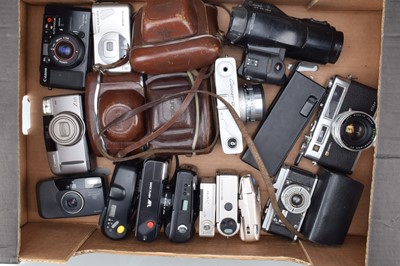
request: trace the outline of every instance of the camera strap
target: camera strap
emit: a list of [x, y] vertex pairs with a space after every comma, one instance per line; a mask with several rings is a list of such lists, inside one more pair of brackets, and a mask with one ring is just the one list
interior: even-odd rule
[[[280, 221], [285, 225], [288, 230], [302, 240], [307, 240], [307, 238], [293, 227], [286, 218], [279, 207], [271, 178], [254, 143], [243, 122], [232, 106], [222, 97], [212, 92], [204, 91], [196, 89], [200, 86], [202, 80], [206, 77], [206, 73], [207, 69], [202, 69], [194, 84], [190, 90], [184, 91], [169, 95], [158, 100], [147, 103], [126, 113], [119, 118], [118, 118], [100, 132], [100, 135], [96, 143], [103, 156], [115, 162], [130, 160], [140, 158], [148, 158], [157, 155], [168, 153], [179, 152], [175, 149], [159, 151], [151, 149], [146, 150], [137, 154], [124, 157], [128, 153], [133, 150], [132, 148], [126, 149], [115, 157], [108, 154], [102, 149], [100, 137], [105, 133], [107, 129], [120, 122], [138, 114], [158, 104], [183, 95], [187, 95], [185, 99], [193, 99], [195, 94], [205, 94], [217, 99], [225, 105], [231, 114], [239, 128], [242, 134], [243, 138], [254, 158], [259, 170], [267, 192], [267, 199], [270, 203]], [[179, 109], [183, 109], [178, 114], [178, 112], [174, 115], [181, 115], [186, 108], [188, 104], [184, 101]], [[175, 122], [178, 117], [173, 116], [168, 124], [169, 127]], [[135, 142], [134, 148], [136, 149], [140, 147]], [[142, 140], [139, 144], [145, 144]]]

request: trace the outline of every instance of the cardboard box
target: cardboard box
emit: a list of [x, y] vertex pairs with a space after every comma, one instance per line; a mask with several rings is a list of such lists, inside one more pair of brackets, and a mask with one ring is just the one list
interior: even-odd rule
[[[374, 148], [363, 152], [352, 177], [366, 185], [346, 240], [341, 247], [324, 247], [302, 241], [294, 242], [278, 237], [265, 234], [259, 242], [250, 244], [241, 241], [238, 236], [229, 239], [219, 236], [210, 239], [196, 237], [190, 242], [180, 245], [169, 242], [164, 236], [150, 244], [138, 242], [130, 237], [121, 241], [112, 241], [103, 236], [97, 225], [98, 216], [69, 219], [43, 220], [38, 214], [35, 189], [37, 182], [52, 176], [48, 165], [43, 137], [41, 100], [45, 96], [71, 93], [71, 91], [57, 89], [49, 90], [39, 85], [39, 71], [41, 44], [41, 26], [45, 0], [19, 0], [19, 68], [18, 101], [20, 105], [23, 95], [28, 95], [31, 106], [31, 127], [26, 137], [19, 133], [18, 152], [19, 204], [19, 251], [17, 257], [13, 258], [9, 254], [9, 261], [65, 262], [72, 256], [94, 252], [212, 258], [260, 259], [283, 260], [299, 262], [308, 265], [363, 265], [366, 260], [366, 246], [368, 234], [371, 184], [373, 178]], [[366, 1], [359, 0], [335, 1], [322, 0], [316, 1], [275, 0], [270, 2], [278, 5], [286, 13], [295, 17], [326, 20], [337, 29], [344, 32], [345, 38], [342, 54], [337, 63], [321, 66], [318, 72], [305, 74], [313, 77], [316, 82], [324, 85], [333, 74], [345, 76], [350, 74], [364, 84], [377, 88], [380, 72], [382, 0]], [[238, 173], [247, 171], [260, 178], [256, 170], [242, 162], [238, 156], [228, 156], [223, 154], [218, 144], [211, 154], [191, 157], [182, 157], [181, 162], [196, 165], [199, 170], [199, 176], [214, 176], [217, 169], [224, 168], [235, 169]], [[277, 86], [265, 85], [267, 101], [269, 106], [279, 89]], [[226, 31], [228, 24], [228, 14], [220, 7], [219, 12], [219, 23], [222, 30]], [[231, 55], [241, 59], [241, 49], [226, 46], [220, 56]], [[287, 159], [287, 164], [292, 164], [302, 141], [301, 137]], [[98, 158], [97, 166], [112, 169], [112, 163], [103, 158]], [[316, 167], [304, 158], [300, 166], [315, 173]], [[90, 6], [92, 2], [87, 0], [61, 1], [63, 2]], [[230, 7], [239, 4], [221, 0], [217, 2]], [[254, 134], [257, 124], [249, 124], [247, 129]], [[142, 3], [132, 2], [133, 10], [138, 10]], [[265, 204], [265, 188], [262, 199]], [[21, 122], [18, 131], [21, 132]]]

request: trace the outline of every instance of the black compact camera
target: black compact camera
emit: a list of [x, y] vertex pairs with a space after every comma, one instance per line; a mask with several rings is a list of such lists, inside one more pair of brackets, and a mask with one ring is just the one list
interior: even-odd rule
[[[312, 201], [313, 194], [317, 184], [318, 179], [314, 174], [295, 167], [283, 166], [280, 171], [274, 184], [278, 205], [290, 224], [299, 231], [305, 218]], [[296, 241], [297, 236], [290, 232], [277, 216], [270, 203], [267, 203], [263, 217], [262, 228], [268, 232], [287, 237]]]
[[287, 15], [275, 6], [270, 4], [251, 1], [247, 1], [241, 6], [233, 8], [231, 16], [229, 28], [226, 36], [231, 43], [243, 47], [245, 51], [243, 63], [238, 70], [238, 74], [247, 79], [259, 82], [266, 82], [276, 84], [283, 84], [285, 80], [285, 66], [283, 62], [285, 55], [295, 59], [324, 64], [328, 63], [335, 63], [338, 59], [342, 49], [344, 36], [342, 32], [338, 31], [328, 23], [311, 19], [302, 19], [291, 17]]
[[37, 200], [39, 213], [42, 218], [57, 218], [74, 217], [94, 215], [100, 214], [105, 206], [106, 192], [104, 180], [104, 176], [91, 176], [89, 177], [61, 178], [42, 181], [37, 184]]
[[199, 212], [199, 193], [197, 177], [196, 173], [189, 169], [180, 168], [177, 171], [174, 184], [173, 198], [172, 212], [170, 216], [168, 214], [164, 230], [167, 237], [173, 242], [181, 243], [186, 242], [193, 238], [195, 231], [195, 222]]
[[371, 147], [374, 143], [376, 136], [376, 124], [374, 118], [377, 108], [377, 90], [353, 80], [346, 79], [339, 76], [334, 76], [330, 81], [328, 87], [329, 93], [326, 98], [324, 105], [318, 117], [311, 127], [310, 133], [306, 135], [305, 140], [295, 164], [299, 163], [302, 156], [312, 160], [318, 164], [328, 169], [349, 174], [352, 172], [361, 151]]
[[85, 82], [86, 74], [91, 64], [91, 60], [89, 51], [91, 48], [91, 9], [86, 9], [60, 5], [46, 5], [43, 21], [42, 44], [40, 71], [40, 84], [49, 88], [82, 89], [85, 87]]
[[168, 185], [168, 167], [169, 163], [167, 161], [153, 160], [148, 160], [144, 162], [142, 171], [139, 191], [140, 191], [139, 201], [137, 211], [135, 238], [144, 242], [152, 242], [157, 238], [160, 230], [165, 220], [167, 215], [170, 215], [172, 206], [172, 192]]
[[136, 209], [137, 189], [137, 182], [140, 176], [142, 164], [142, 160], [135, 160], [116, 164], [110, 186], [107, 204], [103, 211], [99, 221], [103, 234], [108, 237], [115, 240], [124, 238], [127, 234], [132, 226], [131, 225], [132, 217]]

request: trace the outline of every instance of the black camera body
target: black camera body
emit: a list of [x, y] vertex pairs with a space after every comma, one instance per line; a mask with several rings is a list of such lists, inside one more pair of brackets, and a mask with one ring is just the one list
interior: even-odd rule
[[136, 228], [135, 235], [136, 239], [145, 242], [151, 242], [157, 239], [160, 230], [163, 224], [166, 215], [170, 214], [170, 212], [172, 201], [172, 192], [168, 187], [168, 162], [156, 160], [148, 160], [144, 162], [141, 178], [141, 181], [139, 189], [140, 193], [136, 221]]
[[175, 180], [173, 199], [172, 212], [170, 216], [166, 216], [170, 219], [165, 224], [164, 230], [167, 238], [173, 242], [181, 243], [186, 242], [193, 238], [195, 231], [195, 222], [199, 212], [199, 194], [197, 176], [195, 172], [189, 169], [179, 168]]
[[298, 163], [302, 156], [312, 160], [319, 165], [331, 170], [351, 174], [361, 151], [368, 148], [373, 145], [376, 137], [376, 126], [374, 118], [377, 108], [377, 90], [353, 80], [346, 79], [339, 76], [334, 76], [331, 80], [328, 86], [329, 91], [319, 116], [314, 122], [311, 127], [310, 133], [306, 136], [296, 164]]
[[[299, 231], [305, 218], [312, 201], [313, 194], [318, 180], [314, 174], [295, 167], [283, 166], [281, 169], [274, 185], [276, 192], [276, 197], [278, 201], [278, 205], [290, 224]], [[290, 232], [284, 224], [278, 218], [270, 203], [267, 203], [263, 217], [262, 228], [268, 232], [280, 235], [291, 239], [296, 240], [297, 236]]]
[[89, 177], [61, 178], [42, 181], [37, 184], [37, 201], [39, 213], [42, 218], [61, 218], [87, 216], [100, 214], [105, 206], [106, 190], [103, 176], [91, 176]]
[[103, 234], [108, 237], [115, 240], [124, 238], [131, 227], [131, 221], [134, 214], [137, 195], [137, 180], [139, 179], [142, 165], [140, 160], [138, 161], [130, 161], [116, 164], [110, 186], [107, 204], [103, 211], [99, 221]]
[[247, 1], [241, 6], [233, 8], [229, 27], [226, 37], [233, 44], [238, 45], [244, 48], [244, 58], [241, 66], [239, 67], [238, 74], [247, 79], [258, 82], [266, 82], [276, 84], [283, 84], [285, 80], [285, 66], [283, 62], [285, 55], [291, 58], [323, 64], [330, 63], [335, 63], [338, 59], [342, 49], [344, 36], [342, 32], [338, 31], [328, 23], [311, 19], [302, 19], [291, 17], [287, 15], [275, 6], [270, 4], [251, 1]]
[[52, 88], [61, 88], [83, 90], [85, 85], [86, 74], [91, 64], [91, 59], [90, 55], [92, 38], [91, 33], [91, 9], [78, 8], [60, 5], [46, 5], [43, 21], [42, 46], [40, 69], [40, 84]]

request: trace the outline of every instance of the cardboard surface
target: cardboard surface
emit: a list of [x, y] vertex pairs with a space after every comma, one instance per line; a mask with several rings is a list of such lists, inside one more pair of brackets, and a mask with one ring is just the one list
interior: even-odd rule
[[380, 114], [379, 121], [378, 139], [375, 157], [374, 180], [372, 190], [372, 201], [370, 219], [369, 241], [367, 253], [369, 265], [398, 265], [400, 260], [399, 256], [400, 238], [400, 207], [399, 194], [400, 180], [399, 176], [400, 168], [400, 141], [399, 136], [400, 122], [399, 117], [400, 107], [399, 103], [400, 99], [399, 87], [400, 77], [400, 71], [398, 65], [400, 61], [399, 45], [400, 43], [400, 6], [398, 1], [386, 0], [385, 6], [384, 19], [385, 24], [383, 34], [379, 101], [378, 105]]
[[0, 123], [1, 127], [0, 150], [0, 250], [0, 262], [9, 263], [13, 263], [17, 261], [18, 248], [19, 210], [19, 159], [18, 141], [19, 137], [18, 130], [18, 77], [18, 14], [17, 1], [8, 0], [0, 2], [0, 37], [1, 41], [0, 58], [0, 90], [1, 94], [0, 101]]
[[[101, 252], [192, 257], [225, 257], [243, 259], [266, 259], [289, 260], [316, 265], [364, 265], [365, 243], [368, 227], [371, 179], [374, 156], [374, 149], [363, 152], [352, 177], [366, 185], [351, 227], [348, 238], [343, 246], [334, 248], [321, 247], [306, 243], [296, 243], [277, 237], [263, 236], [261, 242], [250, 244], [242, 242], [236, 237], [229, 239], [218, 237], [211, 239], [196, 238], [190, 243], [183, 245], [172, 244], [164, 237], [148, 245], [129, 239], [117, 242], [106, 239], [96, 227], [99, 216], [85, 217], [73, 219], [44, 220], [40, 218], [37, 211], [35, 187], [37, 182], [52, 176], [48, 166], [43, 137], [41, 105], [43, 96], [73, 93], [73, 91], [55, 89], [50, 91], [39, 85], [39, 66], [41, 43], [41, 26], [45, 0], [20, 0], [20, 23], [21, 45], [19, 54], [20, 96], [28, 94], [32, 107], [32, 127], [27, 137], [22, 137], [19, 143], [20, 155], [17, 155], [16, 140], [4, 138], [6, 149], [11, 148], [20, 162], [21, 200], [20, 206], [22, 233], [20, 261], [48, 261], [63, 262], [76, 253]], [[337, 64], [321, 66], [317, 73], [305, 73], [323, 86], [333, 74], [338, 74], [344, 76], [351, 75], [363, 83], [377, 88], [378, 82], [381, 36], [381, 10], [382, 2], [376, 0], [366, 3], [358, 1], [313, 1], [314, 7], [310, 10], [303, 6], [307, 1], [296, 1], [286, 0], [279, 2], [283, 11], [295, 17], [310, 18], [327, 21], [345, 34], [345, 40], [342, 54]], [[241, 161], [239, 156], [225, 156], [218, 145], [212, 153], [208, 155], [181, 158], [181, 163], [188, 163], [196, 165], [201, 177], [214, 176], [217, 169], [235, 169], [238, 173], [250, 172], [261, 182], [259, 175], [256, 170]], [[16, 117], [17, 106], [14, 101], [6, 101], [0, 107], [8, 117]], [[226, 46], [220, 56], [233, 55], [239, 64], [241, 58], [241, 49]], [[272, 102], [279, 89], [277, 86], [264, 85], [268, 105]], [[303, 140], [301, 136], [285, 162], [292, 164]], [[226, 31], [228, 23], [228, 13], [221, 11], [218, 17], [221, 29]], [[382, 125], [387, 127], [391, 142], [387, 143], [391, 148], [395, 147], [396, 138], [390, 125]], [[317, 169], [307, 159], [303, 159], [300, 166], [307, 170], [314, 171]], [[98, 158], [98, 166], [112, 169], [112, 163], [102, 158]], [[394, 166], [381, 162], [379, 156], [375, 163], [377, 167], [395, 169]], [[392, 96], [388, 103], [384, 99], [385, 106], [395, 105], [400, 99]], [[247, 125], [250, 132], [254, 133], [257, 127], [257, 122]], [[11, 182], [19, 182], [16, 178], [11, 181], [8, 193], [19, 186]], [[17, 227], [14, 232], [5, 231], [16, 241]], [[382, 200], [396, 197], [381, 192]], [[397, 222], [396, 217], [386, 216], [393, 224]], [[16, 120], [4, 119], [11, 124], [16, 127]], [[17, 166], [8, 169], [12, 173], [18, 172]], [[69, 2], [88, 4], [92, 1], [74, 1]], [[262, 202], [266, 201], [265, 190], [262, 190]], [[384, 226], [376, 231], [378, 236], [384, 230]], [[1, 246], [3, 244], [3, 231], [0, 231]], [[11, 258], [17, 259], [16, 247]], [[3, 175], [6, 171], [2, 171], [1, 190], [4, 183]], [[396, 88], [395, 83], [390, 83], [392, 89]], [[396, 184], [393, 171], [393, 181], [390, 185]], [[4, 156], [0, 163], [10, 158]], [[8, 7], [0, 10], [7, 13]], [[297, 6], [285, 5], [291, 2]], [[10, 113], [9, 105], [15, 113]], [[14, 227], [19, 225], [14, 219]], [[6, 66], [13, 65], [11, 60]], [[13, 137], [17, 138], [18, 134], [14, 133]], [[380, 216], [375, 213], [372, 218]], [[4, 220], [0, 217], [1, 226]], [[348, 9], [354, 11], [339, 11]], [[11, 174], [5, 176], [10, 179]], [[397, 215], [399, 211], [391, 213]]]

